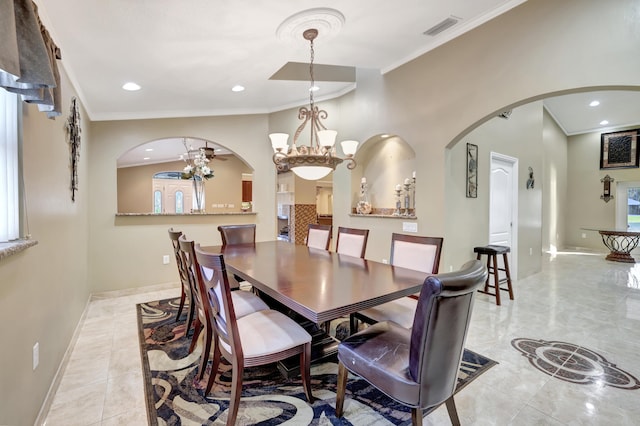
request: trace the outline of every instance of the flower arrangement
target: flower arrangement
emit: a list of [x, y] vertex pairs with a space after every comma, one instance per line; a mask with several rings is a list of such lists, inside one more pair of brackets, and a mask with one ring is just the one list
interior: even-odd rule
[[206, 156], [205, 150], [201, 148], [198, 150], [189, 149], [186, 154], [181, 155], [181, 159], [187, 163], [181, 174], [181, 179], [192, 179], [197, 180], [198, 178], [207, 180], [214, 177], [213, 170], [208, 166], [209, 160]]

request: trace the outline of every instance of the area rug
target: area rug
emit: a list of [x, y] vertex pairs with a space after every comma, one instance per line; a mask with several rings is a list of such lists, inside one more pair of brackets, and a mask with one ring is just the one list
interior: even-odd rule
[[[192, 354], [187, 353], [192, 334], [185, 336], [185, 312], [180, 321], [176, 322], [179, 298], [137, 304], [139, 333], [148, 418], [150, 425], [212, 425], [225, 423], [231, 382], [230, 367], [224, 363], [209, 396], [203, 395], [209, 370], [202, 381], [196, 379], [201, 348], [199, 344]], [[350, 376], [348, 384], [344, 418], [337, 418], [335, 414], [335, 389], [337, 374], [337, 361], [312, 365], [312, 391], [316, 400], [310, 406], [306, 401], [299, 378], [285, 379], [275, 365], [245, 369], [242, 395], [236, 425], [363, 425], [382, 424], [411, 425], [410, 409], [389, 398], [363, 380]], [[466, 349], [458, 378], [457, 392], [497, 363]]]

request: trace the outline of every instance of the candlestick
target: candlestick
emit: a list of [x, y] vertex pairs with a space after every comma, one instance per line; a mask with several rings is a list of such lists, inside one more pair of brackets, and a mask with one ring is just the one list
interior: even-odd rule
[[362, 177], [361, 182], [362, 183], [366, 183], [366, 177]]
[[396, 207], [393, 216], [400, 216], [401, 214], [401, 203], [400, 199], [402, 190], [400, 185], [398, 184], [395, 189], [396, 203]]
[[409, 216], [410, 200], [410, 189], [411, 185], [409, 179], [405, 179], [404, 188], [405, 193], [404, 202], [404, 211], [403, 216]]

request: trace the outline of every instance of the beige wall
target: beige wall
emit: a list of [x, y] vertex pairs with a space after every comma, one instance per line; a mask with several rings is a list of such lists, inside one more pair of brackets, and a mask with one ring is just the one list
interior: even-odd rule
[[[613, 169], [599, 170], [600, 158], [601, 132], [568, 137], [568, 186], [570, 190], [567, 195], [567, 217], [572, 219], [567, 222], [566, 242], [569, 247], [582, 247], [600, 251], [607, 251], [602, 242], [600, 235], [593, 231], [587, 231], [581, 228], [611, 229], [615, 227], [616, 199], [606, 202], [600, 198], [603, 192], [603, 183], [600, 181], [606, 174], [615, 179], [611, 187], [611, 192], [615, 197], [616, 185], [621, 182], [632, 181], [640, 181], [640, 169]], [[584, 233], [586, 238], [581, 238]]]
[[568, 152], [567, 137], [552, 117], [551, 117], [545, 109], [543, 117], [543, 174], [537, 176], [535, 185], [541, 187], [543, 196], [542, 227], [542, 247], [544, 251], [553, 251], [566, 247], [566, 228], [568, 203], [567, 196], [568, 192], [567, 167]]
[[[141, 166], [118, 168], [117, 173], [117, 212], [122, 213], [148, 213], [153, 211], [152, 179], [156, 173], [166, 171], [182, 171], [185, 163], [180, 161]], [[209, 165], [213, 170], [214, 178], [207, 180], [205, 184], [205, 191], [206, 211], [210, 213], [240, 211], [242, 199], [242, 173], [248, 174], [253, 171], [243, 162], [236, 157], [231, 155], [214, 159]], [[191, 206], [185, 206], [185, 211], [190, 211]], [[227, 207], [219, 207], [222, 203]]]
[[[2, 339], [0, 366], [0, 381], [2, 388], [0, 400], [0, 425], [30, 425], [34, 422], [89, 297], [88, 274], [88, 208], [89, 196], [88, 167], [91, 135], [86, 114], [81, 110], [82, 136], [78, 174], [79, 184], [75, 203], [71, 201], [69, 158], [69, 146], [66, 141], [63, 127], [69, 111], [70, 99], [75, 93], [62, 69], [63, 115], [53, 120], [49, 119], [33, 105], [24, 107], [23, 160], [29, 231], [38, 244], [18, 254], [0, 260], [0, 335]], [[32, 347], [39, 342], [40, 362], [36, 370], [32, 371]]]

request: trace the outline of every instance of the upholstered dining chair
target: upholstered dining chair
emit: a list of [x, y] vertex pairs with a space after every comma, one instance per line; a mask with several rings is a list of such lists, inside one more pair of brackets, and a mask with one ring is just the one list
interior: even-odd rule
[[223, 246], [229, 245], [250, 244], [255, 243], [256, 229], [256, 224], [242, 224], [240, 225], [224, 225], [218, 226], [218, 231], [220, 232]]
[[180, 280], [181, 284], [181, 296], [180, 303], [176, 317], [176, 321], [179, 320], [186, 302], [188, 302], [188, 308], [186, 326], [186, 333], [190, 329], [194, 314], [194, 295], [191, 290], [188, 273], [182, 261], [180, 254], [179, 243], [179, 239], [182, 234], [182, 231], [174, 231], [173, 228], [169, 228], [168, 232], [173, 248]]
[[[208, 307], [203, 301], [205, 300], [204, 295], [203, 284], [197, 278], [196, 270], [199, 266], [195, 255], [193, 239], [188, 241], [184, 235], [179, 238], [180, 255], [183, 263], [187, 268], [189, 280], [193, 289], [194, 298], [195, 304], [194, 308], [197, 314], [194, 326], [194, 331], [189, 349], [189, 353], [193, 352], [199, 336], [204, 331], [203, 346], [198, 373], [198, 378], [202, 379], [204, 375], [205, 369], [211, 353], [211, 346], [215, 343], [213, 339], [213, 328], [210, 322], [210, 318], [207, 314]], [[250, 292], [242, 291], [238, 291], [232, 293], [232, 298], [234, 302], [237, 317], [242, 317], [257, 311], [269, 309], [265, 302], [261, 300], [258, 296]]]
[[391, 321], [379, 322], [343, 340], [338, 347], [338, 374], [336, 396], [336, 416], [343, 417], [348, 372], [355, 374], [395, 400], [411, 408], [413, 425], [422, 425], [423, 417], [422, 411], [446, 403], [450, 419], [455, 426], [460, 424], [453, 397], [457, 383], [457, 378], [472, 312], [475, 291], [484, 283], [487, 277], [487, 268], [481, 261], [474, 260], [466, 263], [458, 272], [428, 276], [423, 284], [418, 301], [412, 328], [405, 328]]
[[[256, 224], [242, 224], [240, 225], [222, 225], [217, 228], [221, 235], [222, 243], [223, 246], [231, 245], [250, 244], [254, 244], [256, 235]], [[232, 287], [234, 290], [240, 288], [240, 283], [245, 280], [235, 274], [233, 277]], [[251, 289], [249, 285], [247, 289]]]
[[[443, 238], [439, 237], [418, 236], [392, 233], [390, 263], [394, 266], [415, 270], [431, 274], [438, 274], [440, 259], [443, 242]], [[389, 320], [393, 321], [404, 327], [408, 328], [412, 327], [418, 295], [416, 294], [391, 301], [356, 313], [355, 318], [369, 324]]]
[[196, 270], [197, 279], [203, 284], [204, 296], [209, 322], [214, 328], [214, 335], [218, 340], [213, 347], [213, 364], [204, 395], [210, 392], [222, 357], [232, 364], [232, 375], [231, 392], [226, 424], [235, 425], [242, 388], [244, 368], [268, 364], [299, 354], [302, 383], [308, 403], [313, 401], [310, 378], [311, 336], [296, 322], [280, 312], [273, 310], [262, 310], [239, 318], [236, 314], [236, 307], [232, 295], [239, 292], [232, 292], [229, 283], [223, 255], [209, 253], [201, 250], [200, 245], [195, 245], [196, 258], [199, 266]]
[[350, 256], [364, 258], [365, 254], [369, 231], [368, 229], [359, 229], [355, 228], [339, 227], [338, 230], [336, 242], [336, 253], [343, 254]]
[[309, 247], [327, 250], [329, 250], [330, 243], [332, 231], [332, 225], [310, 224], [308, 226], [308, 231], [306, 241], [306, 245]]

